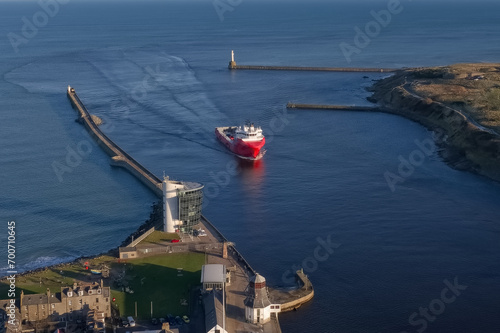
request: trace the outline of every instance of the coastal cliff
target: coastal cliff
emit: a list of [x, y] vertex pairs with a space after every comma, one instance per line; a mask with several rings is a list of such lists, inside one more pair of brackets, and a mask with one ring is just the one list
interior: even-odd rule
[[378, 104], [388, 112], [406, 117], [419, 123], [436, 132], [436, 143], [441, 148], [440, 153], [446, 162], [456, 169], [471, 171], [495, 180], [500, 181], [500, 94], [500, 64], [465, 64], [443, 67], [406, 69], [399, 71], [394, 75], [377, 82], [370, 89], [373, 93], [369, 100]]

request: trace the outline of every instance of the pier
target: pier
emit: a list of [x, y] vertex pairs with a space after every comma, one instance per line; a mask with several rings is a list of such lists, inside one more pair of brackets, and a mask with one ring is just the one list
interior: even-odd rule
[[281, 312], [285, 312], [292, 311], [298, 309], [302, 305], [310, 301], [314, 296], [314, 289], [306, 274], [302, 270], [298, 270], [295, 275], [298, 287], [298, 288], [290, 290], [285, 290], [274, 288], [269, 288], [269, 296], [273, 303], [280, 304], [281, 306]]
[[70, 100], [73, 107], [78, 111], [80, 116], [79, 120], [85, 127], [91, 136], [95, 139], [98, 144], [111, 158], [111, 165], [125, 168], [127, 170], [155, 193], [155, 194], [161, 198], [163, 196], [162, 183], [160, 179], [144, 167], [124, 151], [104, 134], [99, 128], [92, 118], [90, 114], [76, 93], [74, 88], [68, 86], [67, 95]]
[[399, 69], [389, 68], [374, 68], [338, 67], [321, 67], [299, 66], [278, 66], [256, 65], [239, 65], [235, 62], [234, 57], [234, 51], [231, 51], [231, 60], [229, 63], [228, 68], [231, 70], [270, 70], [293, 71], [313, 71], [336, 72], [347, 72], [370, 73], [390, 73], [395, 72]]
[[288, 103], [286, 107], [290, 109], [298, 109], [327, 110], [350, 111], [365, 111], [380, 112], [384, 111], [378, 107], [366, 106], [361, 106], [339, 105], [330, 105], [310, 104]]
[[397, 69], [383, 68], [355, 68], [333, 67], [312, 67], [290, 66], [273, 66], [251, 65], [239, 65], [235, 64], [233, 65], [229, 64], [229, 69], [234, 70], [270, 70], [293, 71], [312, 71], [335, 72], [345, 72], [374, 73], [372, 72], [381, 73], [389, 73], [397, 71]]

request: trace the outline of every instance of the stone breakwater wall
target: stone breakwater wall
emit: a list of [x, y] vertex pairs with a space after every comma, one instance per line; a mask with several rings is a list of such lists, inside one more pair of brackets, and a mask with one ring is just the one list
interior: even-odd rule
[[80, 117], [79, 121], [81, 122], [103, 150], [112, 158], [111, 165], [123, 167], [135, 176], [158, 196], [161, 197], [163, 196], [161, 180], [144, 167], [129, 155], [105, 135], [100, 129], [76, 93], [74, 88], [68, 87], [67, 94], [73, 106], [79, 113]]
[[232, 70], [238, 70], [236, 69], [247, 70], [272, 70], [295, 71], [314, 71], [337, 72], [352, 72], [367, 73], [371, 72], [382, 73], [388, 73], [395, 72], [397, 69], [385, 68], [362, 68], [328, 67], [317, 67], [295, 66], [275, 66], [253, 65], [237, 65], [236, 63], [230, 62], [228, 68]]

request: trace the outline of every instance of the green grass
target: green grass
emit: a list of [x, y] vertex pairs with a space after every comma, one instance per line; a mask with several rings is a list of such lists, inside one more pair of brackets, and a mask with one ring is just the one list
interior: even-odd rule
[[[70, 286], [76, 281], [90, 282], [91, 274], [89, 270], [85, 270], [84, 262], [88, 262], [90, 268], [99, 268], [102, 263], [108, 264], [114, 276], [125, 270], [124, 284], [135, 292], [132, 294], [122, 291], [122, 286], [112, 282], [111, 278], [105, 280], [105, 285], [111, 284], [112, 296], [116, 298], [115, 305], [119, 308], [121, 316], [135, 315], [135, 302], [137, 302], [138, 318], [149, 319], [151, 314], [151, 300], [153, 304], [153, 315], [158, 318], [164, 317], [168, 313], [175, 315], [181, 315], [188, 314], [188, 306], [180, 303], [181, 298], [189, 301], [189, 292], [191, 288], [200, 285], [201, 267], [204, 263], [204, 254], [196, 253], [180, 253], [129, 260], [118, 263], [114, 257], [104, 256], [93, 259], [86, 259], [75, 263], [58, 265], [38, 272], [16, 277], [17, 296], [18, 298], [22, 289], [26, 294], [45, 293], [48, 287], [53, 293], [60, 292], [61, 287]], [[8, 299], [7, 294], [9, 287], [6, 281], [2, 280], [0, 284], [0, 299]], [[178, 268], [182, 268], [182, 276], [178, 276]]]
[[[28, 275], [24, 275], [16, 276], [16, 283], [17, 293], [16, 295], [18, 298], [22, 289], [25, 294], [45, 293], [48, 287], [52, 293], [60, 292], [61, 287], [70, 286], [76, 281], [89, 281], [90, 271], [85, 269], [84, 262], [88, 262], [90, 268], [100, 268], [101, 263], [109, 263], [115, 260], [113, 257], [107, 256], [103, 256], [93, 259], [86, 259], [79, 262], [54, 266]], [[0, 299], [7, 298], [7, 291], [9, 287], [5, 280], [0, 281]]]
[[149, 243], [159, 243], [167, 241], [171, 241], [173, 239], [180, 239], [179, 235], [176, 233], [167, 233], [160, 231], [154, 231], [154, 232], [147, 236], [142, 242]]
[[[135, 302], [137, 302], [137, 314], [139, 319], [148, 319], [151, 315], [151, 302], [153, 302], [153, 317], [165, 317], [168, 312], [174, 315], [188, 314], [188, 305], [181, 305], [180, 299], [185, 299], [189, 302], [189, 292], [191, 288], [200, 284], [201, 267], [204, 263], [204, 255], [196, 253], [181, 253], [130, 260], [125, 263], [117, 264], [125, 267], [128, 286], [133, 290], [133, 294], [122, 291], [120, 287], [112, 287], [112, 297], [116, 298], [116, 304], [120, 311], [121, 316], [135, 316]], [[182, 276], [178, 276], [178, 268], [182, 268]]]

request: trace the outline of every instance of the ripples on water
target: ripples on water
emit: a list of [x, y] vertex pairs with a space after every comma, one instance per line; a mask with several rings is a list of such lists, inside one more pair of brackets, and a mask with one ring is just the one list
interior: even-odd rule
[[[239, 63], [346, 66], [337, 44], [354, 38], [353, 26], [366, 24], [370, 10], [384, 8], [381, 3], [287, 5], [286, 16], [279, 5], [242, 3], [220, 23], [210, 3], [188, 6], [170, 3], [124, 4], [117, 15], [115, 5], [71, 3], [17, 55], [2, 52], [2, 111], [1, 219], [17, 221], [19, 268], [28, 269], [104, 251], [115, 246], [148, 217], [154, 196], [126, 171], [110, 167], [108, 156], [94, 144], [81, 125], [74, 122], [76, 116], [64, 94], [68, 83], [75, 87], [91, 112], [105, 119], [104, 132], [158, 176], [166, 173], [174, 179], [198, 181], [217, 189], [206, 198], [205, 214], [231, 239], [250, 262], [271, 284], [284, 285], [283, 274], [313, 256], [319, 237], [341, 244], [327, 260], [308, 273], [317, 291], [314, 301], [296, 312], [280, 316], [284, 332], [312, 331], [319, 332], [414, 332], [418, 327], [407, 324], [410, 315], [439, 296], [446, 280], [457, 278], [469, 288], [430, 325], [427, 332], [491, 332], [496, 331], [499, 295], [499, 185], [476, 175], [450, 169], [434, 154], [392, 193], [383, 176], [386, 171], [397, 172], [399, 155], [406, 157], [417, 148], [414, 141], [428, 138], [431, 134], [419, 125], [391, 115], [367, 113], [285, 110], [286, 102], [367, 104], [365, 88], [383, 74], [327, 73], [226, 71], [230, 49], [235, 48]], [[481, 60], [496, 61], [498, 55], [496, 5], [449, 4], [413, 3], [357, 57], [354, 65], [392, 67], [446, 64], [452, 62]], [[266, 156], [257, 166], [239, 165], [239, 174], [222, 182], [227, 167], [236, 160], [213, 137], [214, 126], [236, 125], [250, 118], [263, 127], [268, 139]], [[53, 161], [64, 163], [68, 149], [76, 149], [81, 142], [91, 143], [93, 151], [59, 181], [52, 167]], [[37, 10], [37, 5], [2, 3], [17, 18]], [[2, 34], [18, 29], [19, 21], [7, 19], [0, 22]]]

